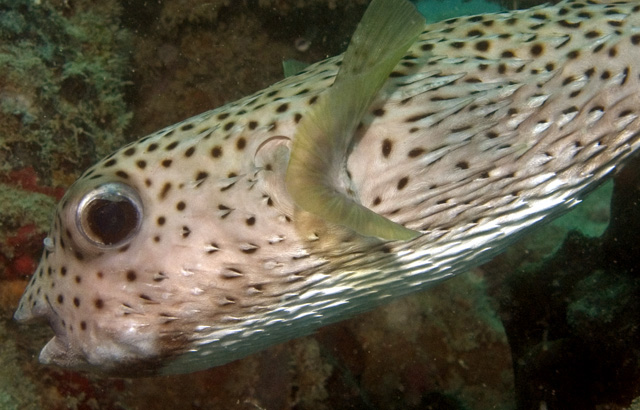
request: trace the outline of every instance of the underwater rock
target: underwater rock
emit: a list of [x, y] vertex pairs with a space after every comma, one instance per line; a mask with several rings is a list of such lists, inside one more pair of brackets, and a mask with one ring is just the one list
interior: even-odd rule
[[542, 265], [532, 269], [522, 269], [506, 280], [504, 289], [499, 291], [500, 313], [509, 341], [513, 357], [517, 401], [519, 409], [539, 409], [542, 404], [548, 409], [578, 408], [587, 410], [611, 406], [629, 406], [632, 400], [640, 394], [640, 257], [637, 235], [640, 218], [640, 160], [636, 158], [616, 177], [612, 201], [610, 226], [600, 238], [590, 238], [576, 232], [570, 233], [559, 250]]

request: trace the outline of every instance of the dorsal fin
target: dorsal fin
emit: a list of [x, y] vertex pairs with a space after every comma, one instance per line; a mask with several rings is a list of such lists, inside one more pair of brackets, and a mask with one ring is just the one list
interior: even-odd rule
[[287, 188], [296, 205], [328, 222], [345, 226], [362, 235], [379, 237], [390, 240], [404, 240], [414, 238], [419, 232], [408, 229], [370, 210], [346, 195], [345, 181], [347, 157], [352, 146], [356, 128], [391, 72], [423, 29], [426, 21], [407, 0], [373, 0], [364, 15], [351, 40], [334, 83], [319, 99], [315, 106], [302, 119], [295, 135], [286, 177]]
[[288, 59], [282, 61], [284, 77], [287, 78], [297, 74], [303, 70], [311, 64], [294, 59]]

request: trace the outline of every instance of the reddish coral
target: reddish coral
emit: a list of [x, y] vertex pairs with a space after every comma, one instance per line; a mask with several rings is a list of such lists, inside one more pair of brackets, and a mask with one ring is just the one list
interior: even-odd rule
[[60, 201], [65, 191], [64, 188], [58, 187], [51, 187], [39, 185], [38, 180], [38, 175], [33, 167], [29, 166], [18, 170], [11, 171], [5, 176], [0, 175], [0, 182], [19, 187], [27, 191], [40, 193], [53, 197]]
[[0, 254], [0, 265], [5, 265], [4, 273], [0, 279], [17, 279], [32, 274], [37, 266], [37, 259], [41, 250], [43, 240], [46, 234], [38, 230], [36, 224], [28, 224], [18, 229], [15, 235], [8, 237], [5, 242], [8, 247], [12, 250], [12, 256]]

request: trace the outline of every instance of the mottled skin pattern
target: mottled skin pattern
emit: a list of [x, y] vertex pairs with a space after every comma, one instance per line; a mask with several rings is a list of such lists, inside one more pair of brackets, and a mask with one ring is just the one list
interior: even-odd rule
[[[360, 237], [339, 226], [330, 226], [295, 208], [284, 185], [289, 149], [297, 124], [333, 82], [341, 57], [330, 58], [261, 92], [167, 128], [119, 150], [87, 171], [70, 189], [58, 207], [44, 255], [15, 315], [18, 320], [45, 317], [57, 333], [41, 354], [42, 362], [124, 375], [195, 371], [234, 360], [273, 344], [308, 333], [322, 324], [337, 321], [466, 269], [499, 252], [527, 228], [569, 208], [636, 149], [639, 143], [640, 2], [610, 4], [574, 1], [546, 8], [461, 18], [430, 25], [398, 65], [364, 119], [347, 165], [355, 196], [364, 206], [423, 234], [409, 242], [390, 242]], [[80, 233], [75, 214], [82, 198], [98, 186], [116, 181], [130, 186], [138, 193], [143, 207], [140, 229], [129, 239], [111, 246], [95, 246]]]

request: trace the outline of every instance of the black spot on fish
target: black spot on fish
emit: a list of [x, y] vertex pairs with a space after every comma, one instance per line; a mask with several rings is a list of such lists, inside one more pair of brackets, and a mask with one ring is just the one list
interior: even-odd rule
[[625, 67], [623, 70], [622, 75], [623, 75], [621, 80], [620, 82], [620, 86], [626, 85], [625, 84], [628, 78], [629, 72], [630, 71], [629, 67]]
[[166, 183], [165, 183], [159, 195], [159, 199], [165, 199], [172, 186], [172, 184], [168, 182]]
[[179, 211], [183, 211], [186, 207], [186, 206], [185, 202], [181, 201], [176, 204], [176, 209]]
[[410, 117], [406, 119], [406, 122], [416, 122], [433, 115], [435, 113], [433, 112], [429, 112], [427, 113], [421, 114]]
[[393, 145], [390, 139], [384, 139], [382, 145], [382, 155], [386, 158], [388, 158], [392, 150], [392, 147]]
[[133, 282], [137, 279], [137, 275], [135, 271], [131, 270], [129, 270], [128, 272], [127, 270], [126, 277], [127, 281], [132, 282]]
[[424, 51], [429, 51], [433, 50], [435, 44], [429, 43], [421, 45], [421, 49]]
[[600, 37], [601, 33], [595, 30], [591, 30], [586, 33], [585, 34], [585, 38], [590, 39], [591, 39], [595, 38]]
[[124, 155], [129, 157], [135, 154], [136, 150], [134, 147], [131, 147], [124, 151]]
[[246, 146], [246, 140], [244, 137], [240, 137], [236, 142], [236, 148], [239, 150], [243, 150]]
[[476, 50], [483, 52], [489, 51], [488, 50], [490, 46], [490, 42], [486, 40], [480, 40], [482, 41], [478, 41], [475, 45]]
[[532, 56], [538, 56], [542, 54], [544, 50], [543, 44], [537, 43], [531, 46], [530, 52]]
[[170, 151], [174, 149], [178, 146], [179, 142], [180, 141], [174, 141], [165, 147], [166, 152], [167, 151]]
[[166, 159], [162, 161], [161, 164], [163, 167], [168, 168], [171, 166], [172, 162], [172, 160], [170, 159]]
[[222, 147], [218, 146], [216, 146], [212, 148], [211, 152], [211, 156], [215, 158], [218, 158], [222, 156], [223, 152]]
[[414, 148], [408, 152], [408, 157], [413, 158], [417, 157], [421, 155], [425, 152], [425, 149], [420, 147], [416, 147], [418, 148]]
[[161, 216], [157, 218], [157, 225], [159, 226], [163, 226], [166, 222], [166, 218], [163, 216]]
[[400, 179], [397, 184], [397, 189], [400, 190], [404, 189], [407, 185], [409, 180], [409, 177], [404, 177]]
[[577, 22], [573, 23], [569, 22], [568, 21], [563, 19], [563, 20], [558, 21], [558, 23], [561, 27], [575, 29], [579, 28], [581, 26], [581, 22]]
[[158, 144], [154, 143], [153, 143], [149, 145], [147, 149], [147, 152], [151, 152], [155, 151], [158, 147]]

